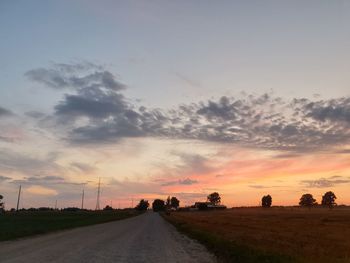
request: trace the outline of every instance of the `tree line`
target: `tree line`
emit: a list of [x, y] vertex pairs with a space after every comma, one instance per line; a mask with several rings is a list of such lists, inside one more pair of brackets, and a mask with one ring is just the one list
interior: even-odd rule
[[[336, 204], [335, 200], [337, 199], [336, 195], [331, 191], [327, 191], [322, 197], [321, 204], [322, 206], [326, 206], [330, 208], [333, 208]], [[302, 195], [299, 201], [299, 205], [303, 207], [306, 207], [310, 208], [314, 206], [318, 205], [316, 199], [314, 199], [312, 194], [308, 193]], [[265, 195], [267, 196], [263, 196], [261, 201], [262, 207], [271, 207], [272, 203], [272, 197], [269, 195]]]
[[[165, 202], [163, 199], [155, 199], [152, 204], [152, 209], [157, 212], [159, 211], [172, 210], [172, 209], [177, 210], [180, 205], [180, 201], [175, 197], [171, 197], [169, 195]], [[337, 199], [336, 195], [332, 191], [328, 191], [322, 196], [321, 203], [322, 206], [326, 206], [332, 209], [336, 204], [335, 200]], [[308, 193], [302, 195], [299, 201], [299, 206], [306, 207], [310, 208], [319, 204], [317, 202], [314, 198], [312, 194]], [[213, 205], [217, 205], [221, 203], [221, 198], [219, 192], [213, 192], [207, 196], [207, 201]], [[150, 205], [148, 201], [142, 198], [135, 208], [137, 210], [142, 211], [146, 211]], [[262, 207], [267, 208], [272, 206], [272, 199], [271, 195], [266, 195], [262, 197], [261, 202]], [[0, 195], [0, 213], [4, 212], [4, 208], [3, 197], [4, 196]], [[105, 206], [104, 210], [113, 210], [113, 208], [109, 206]], [[69, 210], [74, 208], [65, 208]], [[44, 209], [50, 209], [49, 207]], [[78, 209], [77, 207], [73, 209]]]
[[[152, 204], [152, 209], [156, 212], [160, 211], [164, 211], [168, 209], [175, 209], [175, 210], [179, 207], [180, 201], [176, 197], [172, 197], [168, 196], [167, 200], [165, 201], [161, 199], [155, 199]], [[322, 196], [321, 205], [326, 207], [333, 208], [336, 204], [335, 200], [338, 199], [332, 191], [328, 191]], [[314, 206], [318, 205], [312, 194], [308, 193], [302, 195], [299, 201], [299, 205], [302, 207], [306, 207], [310, 208]], [[219, 192], [213, 192], [207, 196], [207, 202], [212, 204], [217, 205], [221, 203], [221, 198]], [[272, 206], [272, 199], [271, 195], [264, 195], [261, 200], [261, 206], [267, 208]], [[144, 211], [148, 209], [150, 205], [147, 200], [141, 199], [139, 203], [135, 208], [136, 210]]]
[[4, 212], [4, 203], [2, 202], [3, 198], [2, 194], [1, 196], [0, 194], [0, 213]]
[[[176, 197], [172, 197], [168, 196], [168, 197], [166, 200], [166, 201], [159, 199], [155, 199], [152, 204], [152, 208], [155, 212], [164, 211], [167, 209], [175, 209], [175, 210], [179, 207], [180, 203], [180, 202]], [[147, 210], [149, 206], [149, 202], [147, 200], [141, 199], [137, 206], [135, 208], [136, 210], [143, 211]]]

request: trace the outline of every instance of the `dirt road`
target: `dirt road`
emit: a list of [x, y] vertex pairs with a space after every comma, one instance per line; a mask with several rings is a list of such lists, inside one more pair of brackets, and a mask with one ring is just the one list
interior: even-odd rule
[[4, 242], [0, 242], [0, 262], [22, 262], [31, 263], [46, 262], [44, 263], [63, 262], [101, 262], [105, 263], [114, 262], [149, 262], [154, 263], [179, 262], [183, 263], [190, 262], [198, 262], [203, 263], [215, 262], [215, 258], [205, 250], [205, 248], [196, 242], [180, 234], [168, 223], [163, 220], [157, 213], [149, 212], [142, 215], [124, 220], [86, 227], [30, 238], [13, 241]]

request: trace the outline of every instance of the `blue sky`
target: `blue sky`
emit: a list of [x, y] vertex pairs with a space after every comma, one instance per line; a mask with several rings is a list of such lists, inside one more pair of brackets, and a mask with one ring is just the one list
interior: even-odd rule
[[290, 96], [311, 96], [317, 93], [327, 97], [348, 95], [349, 78], [347, 72], [349, 65], [350, 28], [349, 5], [348, 1], [295, 1], [291, 2], [271, 1], [223, 1], [219, 4], [215, 4], [210, 1], [177, 1], [161, 1], [139, 2], [105, 1], [101, 3], [94, 1], [16, 1], [1, 3], [0, 14], [1, 41], [0, 45], [3, 103], [8, 103], [9, 96], [20, 107], [28, 103], [27, 96], [21, 97], [25, 85], [27, 95], [32, 92], [23, 76], [27, 70], [54, 62], [66, 62], [80, 60], [91, 61], [106, 65], [131, 87], [128, 92], [132, 98], [144, 100], [148, 105], [166, 107], [175, 106], [180, 102], [189, 102], [194, 97], [205, 99], [209, 96], [234, 95], [242, 91], [251, 92], [264, 92], [271, 89], [279, 95]]
[[[326, 145], [334, 155], [336, 150], [346, 152], [350, 137], [347, 132], [349, 118], [350, 53], [350, 3], [345, 1], [75, 1], [0, 1], [0, 116], [4, 116], [0, 128], [0, 176], [7, 177], [0, 189], [12, 193], [16, 187], [15, 181], [26, 179], [29, 187], [34, 187], [33, 194], [38, 192], [70, 196], [68, 186], [57, 189], [44, 181], [56, 180], [83, 181], [81, 171], [89, 173], [89, 180], [107, 174], [107, 181], [130, 186], [124, 195], [150, 196], [179, 192], [190, 201], [194, 198], [205, 194], [213, 176], [225, 171], [235, 162], [232, 152], [246, 153], [252, 162], [256, 162], [250, 150], [263, 151], [259, 163], [270, 162], [269, 155], [298, 156], [305, 155], [312, 159], [310, 147], [317, 153], [324, 153]], [[342, 176], [346, 173], [343, 162], [344, 155], [335, 155], [332, 167], [308, 175], [314, 180], [321, 180], [321, 185], [336, 185], [333, 176]], [[250, 180], [232, 174], [226, 178], [231, 183], [242, 179], [241, 192], [250, 185], [261, 185], [258, 179]], [[15, 159], [34, 164], [44, 170], [42, 174], [32, 174], [32, 168], [16, 168]], [[293, 191], [304, 175], [300, 171], [294, 180], [285, 179], [292, 186], [285, 191]], [[82, 141], [92, 140], [97, 151], [89, 153]], [[222, 190], [230, 201], [234, 199], [221, 182], [215, 189]], [[116, 159], [103, 159], [115, 155], [129, 165], [116, 165]], [[124, 90], [114, 89], [109, 81], [125, 85]], [[85, 77], [84, 85], [99, 85], [94, 87], [78, 85], [74, 80]], [[91, 104], [78, 109], [72, 100]], [[97, 93], [98, 107], [88, 91]], [[174, 186], [177, 182], [179, 189], [163, 189], [162, 185]], [[256, 124], [262, 115], [269, 123]], [[47, 159], [52, 165], [41, 167]], [[208, 164], [213, 155], [216, 164]], [[241, 204], [252, 204], [247, 200], [240, 200]], [[141, 188], [150, 189], [147, 193], [140, 192]], [[341, 185], [349, 179], [338, 179]], [[73, 202], [74, 198], [65, 198], [66, 202]], [[66, 82], [63, 86], [54, 77]], [[237, 135], [240, 131], [247, 131], [245, 135]], [[86, 72], [77, 70], [84, 65]], [[138, 180], [148, 185], [137, 185]], [[172, 175], [165, 183], [167, 173]], [[66, 142], [79, 142], [78, 146]], [[260, 170], [266, 181], [267, 175]], [[11, 148], [13, 153], [4, 153]], [[197, 167], [197, 172], [188, 166]], [[272, 175], [277, 170], [272, 166]], [[125, 157], [120, 149], [127, 152]]]

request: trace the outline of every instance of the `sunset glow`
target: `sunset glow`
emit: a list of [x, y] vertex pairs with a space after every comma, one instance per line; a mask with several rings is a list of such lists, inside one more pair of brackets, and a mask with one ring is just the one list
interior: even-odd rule
[[271, 194], [274, 205], [297, 205], [302, 194], [311, 192], [318, 202], [326, 191], [333, 191], [337, 197], [337, 203], [350, 205], [350, 44], [350, 4], [345, 2], [289, 2], [267, 1], [253, 7], [247, 1], [225, 1], [219, 6], [209, 1], [196, 6], [192, 1], [129, 2], [108, 1], [102, 6], [96, 1], [59, 1], [45, 4], [45, 13], [39, 1], [28, 1], [22, 5], [0, 3], [0, 81], [0, 192], [4, 197], [6, 210], [16, 206], [18, 187], [23, 186], [21, 208], [44, 206], [79, 207], [84, 188], [86, 208], [95, 208], [98, 181], [101, 177], [101, 206], [130, 207], [143, 198], [150, 200], [176, 195], [182, 206], [205, 200], [208, 194], [217, 190], [226, 206], [258, 206], [264, 194]]

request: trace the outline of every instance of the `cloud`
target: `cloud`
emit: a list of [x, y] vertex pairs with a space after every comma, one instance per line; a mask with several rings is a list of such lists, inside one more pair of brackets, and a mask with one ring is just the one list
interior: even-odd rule
[[341, 184], [345, 184], [350, 183], [350, 179], [341, 177], [339, 176], [333, 176], [329, 178], [321, 178], [317, 180], [304, 180], [300, 182], [303, 185], [308, 188], [326, 188]]
[[284, 159], [295, 158], [300, 156], [300, 154], [292, 153], [289, 153], [285, 154], [279, 154], [274, 156], [274, 158], [280, 159]]
[[249, 185], [250, 188], [261, 189], [278, 188], [282, 186], [272, 186], [260, 185], [256, 184], [254, 185]]
[[341, 149], [343, 150], [339, 150], [335, 153], [346, 154], [350, 154], [350, 149]]
[[[54, 108], [54, 115], [48, 117], [45, 121], [52, 121], [63, 130], [68, 131], [65, 137], [69, 142], [77, 144], [82, 144], [116, 140], [120, 138], [145, 136], [147, 132], [156, 126], [151, 125], [153, 121], [159, 121], [159, 116], [156, 111], [148, 112], [136, 111], [133, 107], [120, 92], [125, 86], [116, 80], [115, 75], [99, 66], [84, 65], [76, 64], [54, 64], [53, 68], [46, 69], [42, 68], [29, 71], [26, 74], [30, 79], [45, 85], [50, 88], [63, 89], [71, 90], [69, 94], [65, 94], [63, 99]], [[95, 72], [84, 72], [91, 67], [94, 67]]]
[[338, 99], [335, 99], [323, 101], [311, 102], [305, 105], [304, 109], [307, 115], [308, 116], [313, 118], [316, 120], [323, 122], [329, 121], [330, 122], [344, 122], [350, 124], [350, 98], [342, 98]]
[[95, 170], [95, 167], [92, 166], [88, 164], [79, 162], [71, 162], [70, 165], [72, 167], [76, 170], [78, 170], [80, 172], [87, 173], [91, 172]]
[[25, 113], [26, 116], [36, 119], [40, 119], [46, 116], [47, 115], [41, 112], [35, 111], [29, 111]]
[[9, 149], [0, 149], [0, 170], [10, 172], [19, 172], [25, 174], [47, 174], [58, 173], [62, 171], [62, 167], [56, 164], [57, 153], [50, 153], [43, 158], [37, 158], [21, 153], [15, 152]]
[[56, 186], [54, 187], [63, 186], [76, 186], [88, 184], [86, 182], [82, 183], [83, 182], [75, 182], [68, 180], [67, 181], [64, 177], [58, 176], [54, 176], [48, 175], [50, 176], [45, 176], [35, 175], [37, 176], [33, 176], [25, 177], [21, 179], [16, 179], [9, 182], [18, 185], [24, 185], [29, 186], [33, 185], [48, 186]]
[[272, 188], [270, 186], [258, 185], [249, 185], [249, 187], [257, 189], [263, 189]]
[[1, 136], [0, 134], [0, 141], [9, 142], [14, 142], [14, 139], [12, 138], [10, 138], [6, 136]]
[[321, 150], [329, 151], [336, 147], [350, 143], [350, 98], [313, 101], [305, 98], [289, 100], [285, 100], [272, 94], [252, 95], [242, 95], [238, 98], [224, 96], [216, 100], [201, 101], [185, 105], [170, 110], [162, 109], [149, 109], [141, 105], [132, 104], [122, 93], [125, 86], [117, 81], [115, 76], [100, 65], [84, 64], [55, 64], [50, 68], [42, 68], [29, 71], [25, 74], [31, 79], [54, 89], [65, 89], [69, 91], [55, 107], [54, 114], [49, 118], [55, 122], [55, 131], [61, 131], [62, 137], [70, 143], [83, 145], [116, 142], [121, 139], [126, 138], [146, 137], [176, 139], [197, 140], [242, 146], [246, 147], [291, 152], [295, 154]]
[[56, 190], [49, 188], [37, 185], [34, 185], [27, 188], [26, 191], [27, 192], [31, 194], [38, 195], [50, 196], [54, 196], [58, 194], [58, 192]]
[[0, 117], [5, 116], [10, 116], [14, 114], [9, 110], [6, 109], [2, 107], [0, 107]]
[[124, 88], [124, 85], [117, 81], [114, 75], [110, 72], [103, 69], [103, 67], [90, 63], [62, 64], [54, 63], [51, 68], [39, 68], [30, 70], [25, 73], [25, 76], [31, 80], [38, 83], [43, 84], [48, 87], [56, 89], [63, 89], [70, 88], [74, 89], [89, 88], [97, 88], [102, 87], [113, 90], [120, 90]]
[[215, 170], [215, 168], [211, 166], [209, 161], [208, 158], [202, 155], [196, 154], [192, 154], [181, 152], [173, 152], [174, 155], [180, 158], [181, 163], [176, 166], [176, 169], [182, 174], [186, 173], [187, 174], [192, 174], [197, 173], [202, 174], [211, 172]]
[[162, 184], [162, 186], [166, 186], [181, 185], [190, 185], [197, 184], [198, 182], [197, 180], [193, 180], [189, 178], [187, 178], [182, 180], [180, 179], [181, 180], [167, 182]]
[[199, 88], [201, 87], [201, 84], [197, 81], [184, 74], [177, 72], [175, 72], [175, 76], [179, 78], [181, 80], [188, 85], [192, 87]]
[[9, 177], [0, 175], [0, 182], [9, 180], [12, 178]]

